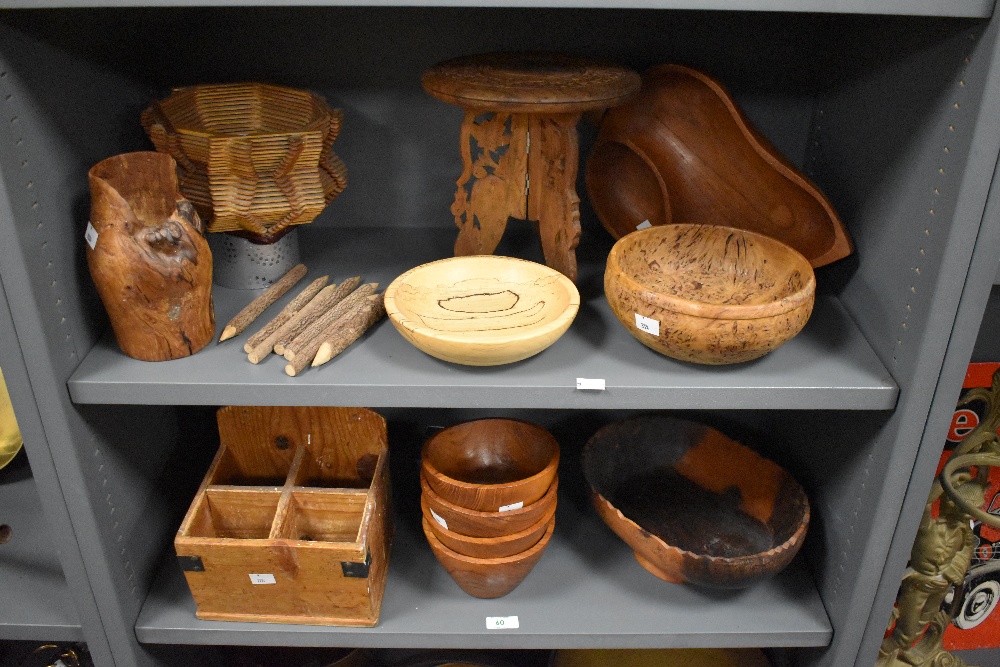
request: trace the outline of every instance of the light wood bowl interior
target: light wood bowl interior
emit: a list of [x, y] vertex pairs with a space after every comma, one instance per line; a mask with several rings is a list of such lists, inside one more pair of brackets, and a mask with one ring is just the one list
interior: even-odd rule
[[584, 446], [583, 470], [591, 489], [595, 508], [609, 527], [633, 548], [637, 560], [653, 574], [668, 581], [722, 588], [741, 588], [777, 573], [789, 563], [802, 545], [809, 521], [809, 502], [802, 487], [781, 467], [709, 426], [665, 416], [645, 416], [611, 424], [599, 430]]
[[427, 518], [423, 518], [422, 522], [424, 533], [435, 556], [449, 574], [464, 591], [477, 598], [495, 598], [504, 596], [518, 586], [537, 563], [548, 544], [554, 531], [555, 521], [550, 522], [540, 540], [528, 550], [508, 557], [483, 559], [466, 556], [457, 553], [448, 548], [438, 540], [430, 526]]
[[570, 326], [579, 308], [580, 298], [575, 285], [559, 272], [537, 263], [502, 256], [479, 255], [450, 258], [418, 266], [398, 277], [385, 291], [386, 311], [397, 330], [416, 347], [437, 358], [460, 364], [484, 366], [512, 363], [537, 354], [557, 340]]
[[[706, 225], [667, 225], [634, 232], [618, 240], [608, 257], [605, 275], [605, 294], [616, 316], [637, 339], [659, 352], [680, 359], [710, 364], [734, 363], [754, 359], [779, 346], [799, 332], [811, 314], [815, 296], [815, 276], [809, 263], [802, 255], [781, 242], [763, 235], [726, 227]], [[637, 315], [659, 322], [657, 336], [639, 329]]]
[[502, 512], [472, 510], [451, 503], [438, 496], [429, 485], [424, 475], [420, 475], [422, 498], [426, 500], [426, 506], [445, 522], [448, 529], [454, 532], [471, 537], [493, 538], [521, 532], [536, 524], [552, 508], [557, 504], [558, 477], [551, 485], [545, 494], [537, 501], [521, 508]]
[[556, 477], [559, 458], [559, 445], [547, 430], [530, 423], [505, 419], [483, 419], [456, 425], [438, 432], [425, 443], [422, 454], [422, 470], [427, 481], [437, 494], [451, 503], [474, 510], [493, 511], [517, 503], [528, 505], [542, 497]]

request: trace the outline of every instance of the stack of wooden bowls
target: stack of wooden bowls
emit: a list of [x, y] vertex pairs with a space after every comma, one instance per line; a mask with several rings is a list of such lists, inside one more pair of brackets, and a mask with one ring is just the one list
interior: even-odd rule
[[469, 594], [481, 598], [502, 597], [517, 587], [539, 560], [554, 531], [558, 481], [559, 445], [550, 433], [534, 424], [509, 419], [485, 419], [460, 424], [439, 432], [426, 442], [423, 449], [421, 474], [423, 529], [434, 554], [458, 585]]

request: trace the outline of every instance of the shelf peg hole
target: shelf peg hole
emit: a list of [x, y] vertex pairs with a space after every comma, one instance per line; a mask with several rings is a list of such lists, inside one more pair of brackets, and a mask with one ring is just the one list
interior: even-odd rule
[[7, 524], [0, 524], [0, 544], [4, 544], [8, 542], [12, 537], [13, 531], [11, 527]]

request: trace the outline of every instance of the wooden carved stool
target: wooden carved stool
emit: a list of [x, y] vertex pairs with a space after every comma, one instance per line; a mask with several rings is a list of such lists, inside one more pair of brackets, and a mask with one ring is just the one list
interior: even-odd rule
[[575, 186], [579, 161], [576, 125], [584, 111], [616, 106], [640, 88], [639, 74], [623, 68], [553, 53], [496, 53], [452, 59], [431, 67], [421, 78], [426, 91], [438, 99], [461, 107], [466, 111], [461, 131], [463, 170], [451, 210], [460, 229], [454, 255], [492, 254], [501, 240], [509, 218], [537, 221], [546, 263], [575, 281], [577, 274], [575, 250], [580, 238], [579, 201]]

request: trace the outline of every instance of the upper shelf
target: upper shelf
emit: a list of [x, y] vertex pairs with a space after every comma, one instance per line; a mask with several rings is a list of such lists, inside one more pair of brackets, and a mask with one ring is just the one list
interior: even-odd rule
[[[499, 367], [466, 367], [437, 360], [409, 345], [386, 319], [331, 363], [293, 378], [283, 373], [284, 361], [273, 356], [257, 366], [249, 363], [242, 348], [247, 338], [274, 315], [307, 281], [327, 273], [337, 282], [357, 274], [384, 287], [407, 268], [446, 256], [456, 233], [449, 229], [335, 229], [329, 227], [300, 229], [300, 244], [309, 275], [244, 333], [219, 345], [213, 342], [192, 357], [164, 362], [142, 362], [124, 356], [110, 334], [99, 341], [69, 380], [70, 395], [76, 403], [210, 405], [356, 405], [374, 407], [444, 407], [633, 409], [764, 408], [892, 410], [898, 395], [897, 385], [839, 302], [831, 296], [821, 297], [804, 332], [761, 360], [730, 366], [702, 366], [671, 360], [640, 345], [616, 320], [602, 295], [603, 262], [581, 256], [579, 282], [582, 306], [570, 330], [546, 351], [524, 361]], [[217, 331], [257, 293], [215, 287], [214, 294]], [[605, 379], [606, 391], [577, 391], [576, 378]]]
[[493, 7], [616, 8], [620, 9], [635, 8], [649, 9], [770, 11], [938, 16], [969, 17], [989, 17], [993, 11], [994, 0], [712, 0], [571, 0], [268, 0], [241, 0], [223, 3], [219, 0], [0, 0], [0, 7], [13, 8], [120, 7], [158, 6], [163, 7], [202, 6], [284, 6], [412, 6], [435, 7]]
[[0, 523], [11, 527], [10, 540], [0, 547], [0, 639], [12, 640], [59, 641], [83, 641], [81, 625], [42, 511], [35, 483], [23, 455], [0, 473]]

